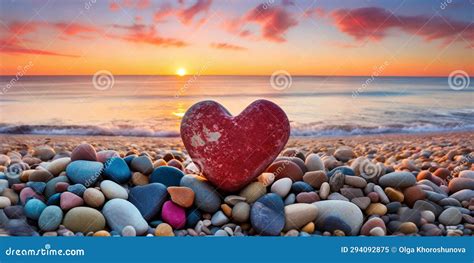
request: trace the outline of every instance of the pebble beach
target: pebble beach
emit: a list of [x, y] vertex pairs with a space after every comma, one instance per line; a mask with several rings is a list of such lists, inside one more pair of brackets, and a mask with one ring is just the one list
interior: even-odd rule
[[315, 138], [292, 137], [277, 159], [254, 181], [235, 192], [223, 192], [201, 176], [199, 166], [192, 162], [179, 138], [80, 136], [6, 135], [0, 136], [0, 236], [282, 236], [469, 236], [473, 236], [474, 229], [474, 132], [455, 132], [448, 133], [404, 134]]

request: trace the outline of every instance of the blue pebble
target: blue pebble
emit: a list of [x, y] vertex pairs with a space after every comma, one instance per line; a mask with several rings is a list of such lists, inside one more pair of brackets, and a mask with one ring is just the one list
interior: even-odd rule
[[285, 207], [287, 205], [289, 205], [295, 203], [296, 199], [296, 195], [294, 193], [290, 193], [284, 200]]
[[133, 187], [130, 191], [128, 200], [134, 205], [136, 206], [142, 215], [146, 220], [149, 220], [160, 213], [162, 207], [168, 196], [167, 188], [163, 184], [159, 183], [151, 183], [146, 185]]
[[111, 180], [120, 184], [123, 184], [127, 182], [131, 179], [131, 172], [128, 165], [127, 164], [122, 158], [118, 157], [113, 157], [109, 159], [108, 159], [105, 166], [104, 173], [105, 177], [110, 179]]
[[272, 193], [263, 196], [258, 199], [253, 205], [250, 212], [250, 221], [252, 226], [256, 231], [258, 233], [262, 235], [274, 236], [278, 236], [283, 229], [285, 224], [284, 205], [282, 198], [276, 194]]
[[36, 231], [23, 219], [13, 219], [8, 221], [5, 227], [8, 233], [12, 236], [31, 236], [35, 235]]
[[32, 198], [33, 199], [28, 200], [25, 205], [24, 208], [25, 215], [29, 218], [37, 221], [43, 211], [47, 206], [41, 200]]
[[65, 182], [69, 184], [70, 182], [67, 176], [58, 176], [50, 180], [46, 183], [46, 188], [44, 192], [44, 196], [47, 198], [48, 198], [54, 194], [56, 193], [55, 190], [55, 185], [59, 182]]
[[38, 221], [38, 225], [42, 231], [53, 231], [57, 229], [61, 223], [63, 218], [63, 212], [60, 207], [55, 205], [51, 205], [51, 206], [46, 207], [41, 214]]
[[3, 228], [5, 226], [9, 219], [8, 217], [5, 213], [3, 209], [0, 209], [0, 227]]
[[48, 198], [47, 202], [47, 205], [60, 205], [60, 197], [61, 193], [56, 193], [52, 195]]
[[122, 235], [118, 232], [119, 231], [114, 230], [110, 231], [110, 235], [113, 236], [118, 236]]
[[193, 207], [187, 210], [186, 225], [189, 228], [194, 228], [198, 222], [201, 218], [201, 214], [197, 208]]
[[149, 234], [150, 234], [154, 235], [155, 231], [155, 228], [151, 227], [148, 227], [148, 229], [146, 233]]
[[31, 188], [38, 194], [42, 194], [44, 191], [46, 187], [46, 183], [44, 182], [29, 182], [25, 185]]
[[341, 167], [336, 167], [327, 174], [329, 178], [337, 172], [341, 173], [345, 175], [351, 176], [355, 176], [355, 173], [352, 168], [351, 168], [347, 166], [339, 166]]
[[163, 166], [156, 168], [150, 176], [150, 183], [161, 183], [165, 185], [166, 187], [173, 186], [179, 186], [180, 184], [181, 178], [183, 178], [184, 174], [182, 171], [174, 167], [168, 166]]
[[195, 192], [195, 197], [194, 204], [202, 211], [209, 213], [214, 213], [220, 209], [221, 199], [219, 195], [216, 191], [214, 187], [205, 179], [199, 176], [195, 175], [187, 175], [182, 178], [180, 185], [185, 186], [190, 188]]
[[67, 191], [68, 191], [77, 195], [81, 197], [82, 197], [86, 189], [87, 189], [84, 185], [80, 184], [76, 184], [68, 186]]
[[24, 207], [20, 205], [11, 205], [13, 206], [9, 206], [3, 209], [3, 211], [8, 218], [11, 219], [20, 219], [25, 217], [24, 211]]
[[96, 181], [100, 178], [104, 166], [101, 162], [80, 160], [77, 160], [72, 162], [67, 166], [66, 170], [66, 174], [70, 181], [75, 184], [79, 183], [84, 185], [87, 187], [94, 185]]
[[129, 155], [123, 158], [123, 159], [127, 164], [129, 167], [130, 167], [132, 160], [138, 156], [134, 154], [133, 155]]
[[215, 234], [219, 229], [220, 231], [220, 227], [212, 226], [210, 229], [211, 232], [214, 236]]
[[345, 222], [339, 218], [335, 216], [328, 216], [320, 227], [322, 230], [327, 231], [332, 233], [336, 230], [340, 230], [349, 235], [352, 231], [351, 227]]
[[0, 179], [7, 179], [7, 176], [2, 172], [0, 172]]
[[314, 188], [310, 185], [302, 181], [298, 181], [294, 183], [293, 183], [291, 187], [291, 191], [296, 194], [298, 194], [302, 192], [310, 192], [314, 191]]
[[4, 179], [0, 179], [0, 193], [2, 193], [4, 189], [9, 188], [9, 184], [8, 180]]
[[18, 173], [8, 173], [6, 174], [7, 180], [9, 183], [9, 185], [18, 184], [16, 183], [21, 183], [20, 174]]

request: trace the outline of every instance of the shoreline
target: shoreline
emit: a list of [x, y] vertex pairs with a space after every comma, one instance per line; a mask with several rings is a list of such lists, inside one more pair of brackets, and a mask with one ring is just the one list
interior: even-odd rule
[[[60, 147], [68, 148], [72, 145], [76, 145], [85, 142], [102, 145], [104, 150], [127, 150], [131, 148], [146, 148], [150, 149], [151, 146], [159, 148], [163, 150], [173, 150], [186, 151], [180, 137], [150, 137], [128, 136], [112, 136], [68, 135], [50, 135], [28, 134], [0, 134], [0, 153], [6, 153], [4, 149], [11, 147], [13, 143], [17, 149], [22, 149], [26, 144], [30, 147], [53, 143]], [[382, 140], [386, 142], [400, 142], [409, 140], [437, 140], [450, 139], [457, 140], [462, 139], [468, 141], [474, 141], [474, 132], [464, 131], [454, 131], [452, 132], [437, 132], [409, 134], [405, 133], [356, 135], [352, 136], [331, 136], [319, 137], [291, 136], [285, 148], [296, 148], [300, 147], [304, 150], [309, 150], [313, 146], [323, 145], [330, 146], [330, 144], [355, 146], [360, 143], [364, 143], [372, 141], [378, 143]]]

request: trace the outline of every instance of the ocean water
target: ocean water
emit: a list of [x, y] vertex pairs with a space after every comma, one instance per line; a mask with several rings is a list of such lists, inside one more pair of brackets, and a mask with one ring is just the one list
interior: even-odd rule
[[272, 82], [269, 76], [114, 76], [112, 85], [111, 78], [95, 79], [91, 76], [1, 76], [0, 81], [0, 134], [116, 135], [125, 136], [179, 136], [179, 127], [181, 118], [188, 107], [201, 100], [215, 100], [222, 104], [235, 116], [256, 99], [268, 99], [280, 105], [286, 111], [291, 123], [293, 136], [339, 136], [390, 133], [414, 133], [448, 131], [474, 131], [474, 79], [470, 79], [471, 85], [460, 90], [451, 88], [447, 78], [407, 77], [326, 77], [292, 76], [290, 82]]

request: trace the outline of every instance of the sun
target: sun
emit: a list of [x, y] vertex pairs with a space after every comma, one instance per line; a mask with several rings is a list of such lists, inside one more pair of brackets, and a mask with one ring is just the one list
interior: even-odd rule
[[179, 68], [176, 72], [177, 75], [182, 76], [186, 75], [186, 69], [184, 68]]

